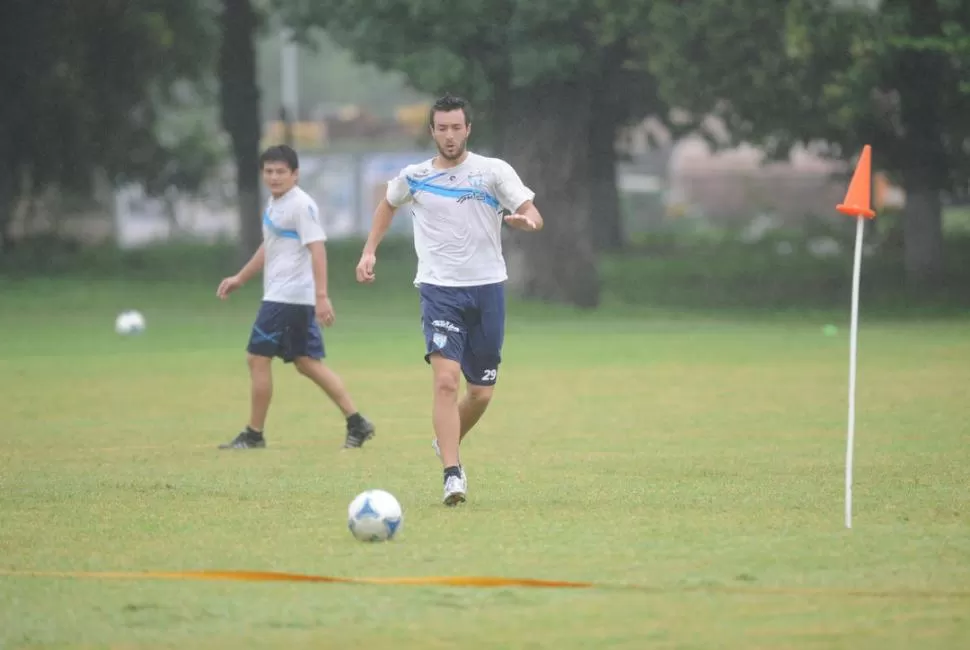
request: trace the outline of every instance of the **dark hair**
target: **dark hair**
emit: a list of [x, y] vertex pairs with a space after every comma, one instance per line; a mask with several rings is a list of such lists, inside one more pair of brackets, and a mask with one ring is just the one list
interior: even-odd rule
[[471, 107], [467, 100], [450, 94], [446, 94], [436, 100], [430, 110], [429, 117], [429, 124], [433, 129], [434, 125], [434, 116], [436, 112], [448, 112], [456, 110], [462, 110], [464, 114], [466, 127], [471, 123]]
[[297, 153], [286, 144], [272, 146], [263, 151], [259, 158], [260, 170], [268, 162], [280, 162], [284, 163], [289, 167], [291, 171], [297, 171], [299, 168], [299, 162]]

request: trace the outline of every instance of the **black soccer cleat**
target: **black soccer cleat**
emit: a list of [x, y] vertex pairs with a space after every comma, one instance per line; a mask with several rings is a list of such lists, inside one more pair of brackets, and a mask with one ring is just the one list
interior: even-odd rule
[[374, 425], [367, 420], [362, 418], [359, 423], [352, 425], [348, 424], [345, 441], [343, 448], [348, 449], [355, 448], [359, 448], [368, 440], [374, 437], [376, 430]]
[[266, 442], [262, 433], [253, 431], [249, 426], [237, 435], [231, 442], [225, 443], [219, 445], [219, 449], [242, 449], [265, 448]]

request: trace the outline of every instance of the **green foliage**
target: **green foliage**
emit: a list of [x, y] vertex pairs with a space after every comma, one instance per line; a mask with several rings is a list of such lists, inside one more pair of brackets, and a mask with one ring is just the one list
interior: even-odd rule
[[[393, 119], [399, 105], [422, 101], [427, 97], [409, 87], [405, 76], [398, 71], [386, 72], [371, 64], [362, 64], [356, 61], [353, 54], [336, 44], [329, 34], [320, 30], [302, 35], [298, 67], [299, 100], [299, 118], [310, 119], [316, 115], [316, 109], [322, 105], [336, 106], [350, 104], [365, 106], [367, 110], [384, 119]], [[265, 33], [259, 37], [257, 52], [258, 74], [261, 81], [261, 114], [270, 120], [278, 116], [281, 103], [281, 41], [278, 17], [267, 21]]]
[[478, 62], [470, 55], [477, 50], [497, 49], [502, 45], [491, 38], [494, 32], [489, 29], [476, 29], [488, 6], [485, 2], [441, 3], [435, 2], [392, 0], [364, 4], [326, 0], [319, 2], [279, 2], [279, 12], [308, 41], [311, 27], [324, 27], [335, 42], [353, 52], [360, 61], [374, 64], [385, 70], [394, 69], [404, 72], [413, 86], [420, 91], [439, 92], [445, 89], [468, 96], [473, 102], [484, 101], [490, 93], [489, 81]]
[[206, 4], [183, 0], [150, 0], [134, 3], [52, 1], [4, 3], [0, 43], [0, 93], [6, 100], [0, 104], [0, 142], [7, 148], [0, 162], [0, 174], [17, 180], [26, 172], [36, 188], [50, 184], [83, 189], [90, 183], [92, 168], [101, 167], [116, 179], [148, 178], [158, 169], [159, 145], [154, 129], [158, 118], [158, 101], [171, 101], [170, 89], [175, 80], [197, 78], [211, 60], [214, 33]]
[[[920, 3], [904, 0], [885, 0], [877, 11], [835, 7], [830, 1], [808, 0], [774, 3], [751, 0], [698, 0], [689, 6], [655, 2], [650, 17], [653, 36], [638, 43], [661, 85], [661, 93], [671, 103], [690, 112], [696, 123], [710, 114], [722, 118], [731, 132], [727, 144], [746, 141], [764, 145], [772, 155], [784, 156], [794, 143], [825, 143], [830, 154], [847, 158], [869, 143], [879, 152], [876, 165], [897, 174], [913, 161], [912, 143], [906, 143], [907, 106], [929, 102], [942, 138], [940, 155], [920, 164], [940, 164], [936, 177], [946, 190], [964, 184], [970, 169], [970, 160], [965, 143], [970, 141], [968, 78], [970, 70], [970, 3], [953, 0]], [[925, 56], [914, 62], [913, 53]]]
[[282, 17], [305, 34], [312, 26], [324, 27], [335, 41], [354, 52], [361, 61], [404, 72], [414, 87], [424, 92], [439, 93], [447, 90], [464, 95], [486, 108], [508, 90], [567, 80], [621, 77], [620, 86], [609, 91], [613, 101], [624, 105], [621, 115], [628, 117], [651, 113], [666, 114], [653, 90], [654, 84], [646, 70], [628, 65], [629, 59], [608, 48], [626, 43], [642, 25], [629, 20], [643, 13], [640, 2], [632, 9], [625, 3], [606, 0], [474, 0], [458, 3], [443, 3], [436, 0], [388, 0], [370, 3], [351, 3], [334, 0], [291, 2], [277, 0]]
[[[668, 230], [652, 232], [634, 244], [622, 255], [603, 255], [600, 265], [603, 281], [604, 303], [615, 308], [655, 308], [702, 313], [759, 313], [846, 309], [849, 303], [852, 264], [847, 256], [853, 244], [852, 232], [818, 225], [801, 230], [778, 231], [755, 243], [743, 243], [733, 231]], [[113, 280], [136, 283], [216, 281], [237, 268], [236, 247], [228, 242], [216, 245], [180, 243], [120, 251], [112, 247], [82, 247], [51, 239], [32, 240], [0, 258], [0, 284], [21, 279], [62, 277], [87, 282]], [[966, 290], [970, 283], [970, 218], [965, 214], [955, 215], [947, 243], [947, 281], [932, 291], [905, 292], [900, 247], [870, 232], [866, 238], [877, 246], [873, 255], [865, 258], [862, 281], [866, 314], [918, 318], [931, 314], [965, 314], [970, 304]], [[390, 238], [382, 245], [379, 267], [381, 282], [362, 289], [352, 277], [362, 243], [353, 239], [328, 244], [332, 294], [343, 297], [360, 294], [362, 300], [394, 300], [411, 286], [403, 279], [411, 277], [416, 263], [411, 240]], [[809, 253], [809, 243], [813, 237], [833, 237], [845, 254], [819, 258]], [[789, 255], [778, 254], [779, 243], [793, 247]]]
[[154, 130], [157, 143], [150, 173], [144, 174], [142, 179], [149, 194], [160, 194], [171, 188], [190, 193], [200, 193], [214, 170], [229, 156], [229, 146], [220, 129], [217, 112], [213, 104], [216, 93], [201, 84], [187, 85], [182, 84], [178, 103], [159, 101], [159, 117]]
[[[656, 4], [650, 16], [657, 36], [638, 42], [659, 82], [661, 94], [679, 108], [687, 110], [698, 125], [708, 116], [721, 117], [730, 132], [726, 144], [751, 140], [766, 144], [770, 155], [785, 155], [794, 141], [843, 140], [845, 123], [824, 104], [829, 101], [836, 75], [853, 73], [847, 65], [845, 53], [849, 51], [855, 26], [846, 14], [821, 11], [815, 3], [799, 0], [787, 5], [749, 0], [728, 1], [702, 0], [686, 8], [665, 3]], [[847, 94], [844, 82], [834, 87], [839, 94]]]
[[[753, 243], [740, 242], [734, 233], [717, 233], [719, 237], [652, 233], [630, 248], [627, 255], [606, 257], [601, 267], [607, 301], [705, 313], [715, 311], [742, 313], [805, 312], [815, 310], [847, 310], [850, 304], [852, 272], [851, 259], [853, 235], [837, 231], [811, 233], [792, 231], [777, 233]], [[931, 289], [907, 290], [902, 249], [890, 241], [880, 242], [862, 264], [862, 292], [865, 314], [917, 319], [932, 315], [962, 315], [970, 306], [970, 296], [965, 288], [970, 284], [970, 237], [955, 231], [946, 242], [946, 278]], [[810, 242], [817, 237], [832, 238], [840, 244], [840, 255], [820, 258], [810, 252]], [[788, 254], [779, 254], [779, 246], [791, 247]], [[874, 242], [878, 240], [871, 232], [867, 237]]]

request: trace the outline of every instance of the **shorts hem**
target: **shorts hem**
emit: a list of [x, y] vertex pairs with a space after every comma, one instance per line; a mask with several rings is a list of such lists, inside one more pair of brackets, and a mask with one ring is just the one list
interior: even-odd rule
[[498, 383], [495, 380], [487, 382], [482, 381], [477, 379], [474, 379], [467, 374], [463, 373], [465, 379], [467, 384], [478, 387], [493, 387]]
[[288, 355], [286, 356], [278, 355], [278, 356], [282, 361], [284, 363], [293, 363], [296, 359], [304, 357], [319, 361], [325, 360], [325, 354], [316, 354], [305, 353], [301, 354]]
[[293, 354], [285, 353], [279, 351], [273, 352], [269, 352], [261, 350], [257, 350], [247, 347], [246, 350], [247, 354], [264, 358], [275, 359], [279, 359], [284, 363], [291, 363], [300, 357], [305, 357], [317, 360], [323, 360], [327, 357], [325, 352], [306, 352]]
[[453, 361], [457, 363], [461, 363], [461, 359], [458, 359], [442, 350], [438, 349], [434, 349], [425, 353], [424, 358], [425, 362], [430, 365], [430, 361], [431, 355], [435, 354], [439, 354], [444, 358]]

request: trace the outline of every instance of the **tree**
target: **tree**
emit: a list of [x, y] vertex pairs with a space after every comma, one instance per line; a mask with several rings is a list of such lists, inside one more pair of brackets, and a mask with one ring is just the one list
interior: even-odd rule
[[259, 15], [250, 0], [222, 0], [221, 24], [222, 36], [219, 54], [220, 108], [222, 123], [231, 138], [236, 170], [237, 201], [240, 213], [240, 257], [247, 260], [262, 242], [261, 207], [258, 166], [260, 141], [262, 132], [260, 114], [260, 94], [256, 76], [255, 40], [259, 24]]
[[752, 0], [698, 0], [688, 6], [656, 3], [650, 18], [655, 39], [640, 44], [661, 84], [661, 93], [672, 104], [690, 111], [698, 123], [706, 116], [722, 117], [731, 132], [732, 143], [747, 142], [763, 145], [771, 155], [785, 155], [794, 144], [824, 145], [824, 153], [845, 159], [871, 143], [875, 162], [905, 187], [907, 201], [904, 222], [904, 261], [909, 280], [922, 286], [938, 281], [943, 269], [941, 194], [965, 188], [970, 171], [970, 93], [966, 83], [970, 76], [970, 3], [960, 0], [884, 0], [880, 3], [836, 2], [829, 0], [793, 0], [787, 4]]
[[156, 129], [159, 107], [174, 101], [171, 91], [176, 80], [196, 80], [203, 75], [210, 57], [211, 24], [204, 5], [188, 0], [148, 0], [134, 4], [103, 1], [73, 2], [69, 0], [19, 1], [4, 2], [0, 11], [0, 117], [0, 250], [13, 244], [6, 228], [23, 185], [29, 185], [36, 192], [52, 186], [87, 192], [97, 171], [103, 171], [112, 182], [152, 179], [167, 156], [161, 153]]
[[524, 254], [522, 287], [527, 297], [565, 302], [591, 307], [599, 303], [599, 282], [594, 232], [608, 233], [600, 242], [604, 248], [618, 245], [622, 237], [616, 188], [614, 139], [621, 123], [662, 107], [638, 101], [657, 94], [636, 92], [630, 81], [650, 81], [649, 71], [623, 69], [630, 31], [621, 21], [603, 21], [606, 12], [614, 10], [614, 2], [603, 0], [475, 0], [458, 3], [441, 3], [428, 0], [394, 0], [378, 3], [350, 3], [331, 1], [280, 4], [294, 26], [320, 25], [364, 61], [386, 68], [404, 71], [417, 89], [437, 94], [447, 90], [468, 96], [479, 109], [473, 136], [480, 147], [485, 136], [496, 154], [511, 162], [538, 193], [537, 203], [547, 218], [545, 231], [538, 237], [511, 235], [511, 244]]

